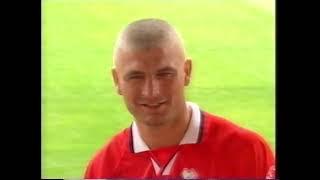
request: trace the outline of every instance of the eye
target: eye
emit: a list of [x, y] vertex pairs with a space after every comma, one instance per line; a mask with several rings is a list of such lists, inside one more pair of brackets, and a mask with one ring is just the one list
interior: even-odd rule
[[133, 80], [140, 80], [145, 78], [145, 74], [140, 72], [132, 71], [133, 72], [128, 72], [124, 77], [124, 78], [126, 81]]
[[169, 78], [174, 76], [175, 74], [172, 72], [160, 72], [162, 73], [158, 73], [157, 76], [160, 77]]
[[127, 78], [129, 79], [134, 79], [132, 80], [137, 79], [143, 79], [143, 75], [132, 75]]

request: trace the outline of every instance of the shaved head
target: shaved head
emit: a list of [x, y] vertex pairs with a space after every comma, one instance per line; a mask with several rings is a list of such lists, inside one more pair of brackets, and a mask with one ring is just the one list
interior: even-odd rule
[[135, 21], [129, 24], [120, 34], [116, 43], [114, 51], [114, 61], [115, 61], [114, 65], [117, 66], [118, 55], [119, 51], [135, 51], [144, 50], [148, 51], [149, 49], [156, 48], [174, 48], [178, 51], [180, 51], [184, 58], [185, 54], [183, 43], [181, 38], [177, 31], [167, 22], [163, 20], [159, 19], [143, 19], [141, 20]]
[[182, 40], [176, 30], [164, 20], [156, 19], [142, 19], [131, 23], [120, 32], [115, 48], [114, 55], [114, 66], [112, 70], [113, 78], [118, 94], [122, 96], [129, 112], [134, 116], [140, 130], [144, 129], [148, 131], [160, 127], [179, 127], [186, 122], [187, 113], [184, 94], [184, 87], [189, 84], [191, 72], [191, 60], [185, 58], [185, 55]]

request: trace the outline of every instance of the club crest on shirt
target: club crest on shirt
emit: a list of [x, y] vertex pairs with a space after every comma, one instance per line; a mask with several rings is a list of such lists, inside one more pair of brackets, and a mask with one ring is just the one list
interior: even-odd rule
[[183, 179], [196, 179], [198, 178], [198, 174], [197, 173], [193, 168], [189, 169], [190, 168], [184, 168], [182, 171], [181, 175]]
[[275, 167], [274, 165], [270, 167], [267, 173], [266, 178], [267, 179], [275, 179], [275, 170], [276, 172]]

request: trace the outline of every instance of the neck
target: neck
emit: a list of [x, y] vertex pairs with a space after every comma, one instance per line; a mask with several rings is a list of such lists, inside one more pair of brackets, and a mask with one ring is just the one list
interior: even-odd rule
[[172, 146], [177, 145], [178, 145], [184, 136], [188, 127], [189, 123], [191, 119], [191, 111], [190, 107], [184, 107], [182, 111], [182, 116], [177, 119], [170, 124], [166, 124], [161, 126], [153, 127], [148, 126], [143, 124], [137, 124], [140, 134], [142, 138], [146, 144], [151, 150], [159, 148]]

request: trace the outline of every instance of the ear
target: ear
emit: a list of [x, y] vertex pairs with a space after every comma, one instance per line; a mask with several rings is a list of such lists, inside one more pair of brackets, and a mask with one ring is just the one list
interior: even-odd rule
[[115, 68], [113, 68], [112, 71], [112, 73], [114, 84], [117, 90], [117, 93], [120, 95], [122, 95], [121, 90], [119, 86], [119, 81], [117, 72]]
[[185, 83], [183, 84], [186, 86], [188, 86], [190, 82], [192, 69], [192, 63], [191, 59], [187, 59], [184, 64], [185, 79]]

